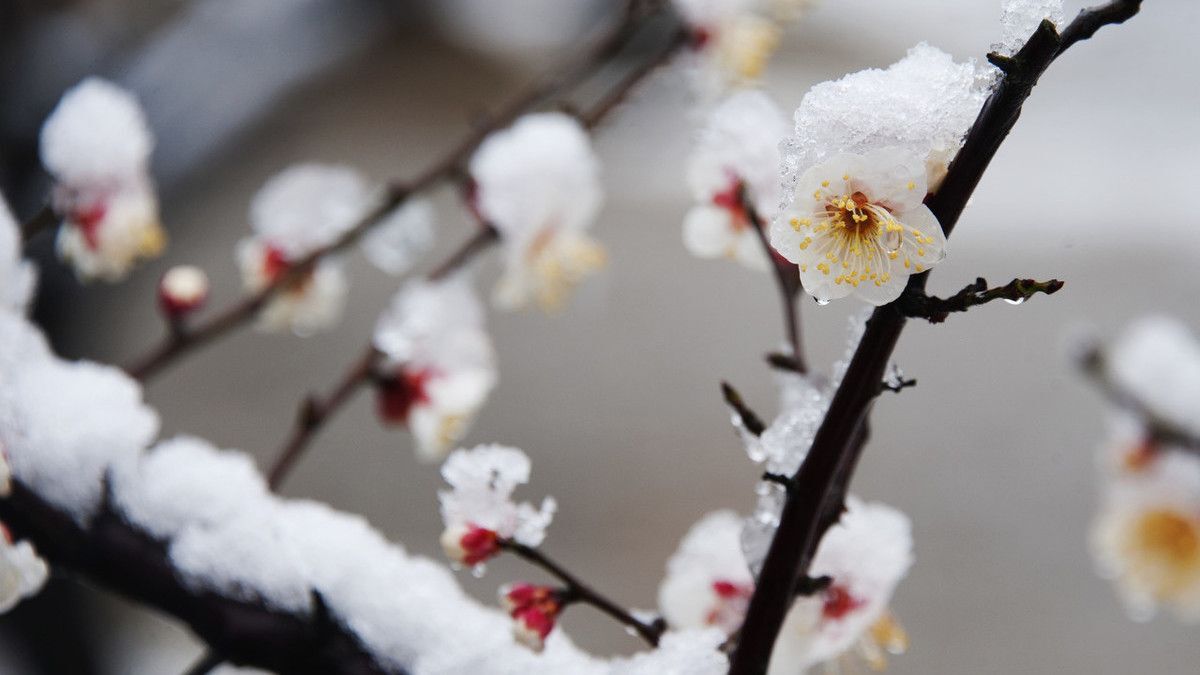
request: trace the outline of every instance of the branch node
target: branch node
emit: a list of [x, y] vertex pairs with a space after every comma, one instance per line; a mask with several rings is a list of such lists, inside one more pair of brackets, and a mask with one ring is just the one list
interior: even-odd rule
[[726, 382], [722, 382], [721, 387], [724, 400], [739, 418], [743, 427], [754, 436], [760, 436], [767, 426], [756, 413], [746, 405], [739, 392]]

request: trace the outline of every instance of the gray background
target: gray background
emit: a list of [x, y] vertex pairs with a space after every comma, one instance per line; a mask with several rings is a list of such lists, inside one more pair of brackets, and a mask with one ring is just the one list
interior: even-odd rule
[[[1200, 6], [1183, 0], [1149, 0], [1142, 16], [1072, 51], [1046, 76], [976, 195], [930, 285], [945, 294], [981, 275], [999, 283], [1016, 276], [1066, 279], [1063, 292], [1016, 307], [998, 303], [933, 327], [914, 322], [900, 343], [897, 360], [919, 387], [881, 400], [855, 492], [904, 509], [915, 522], [917, 563], [895, 597], [895, 610], [913, 639], [910, 653], [893, 661], [892, 673], [1191, 673], [1200, 659], [1196, 629], [1162, 616], [1146, 626], [1129, 622], [1110, 589], [1093, 573], [1085, 538], [1096, 504], [1095, 447], [1103, 435], [1104, 406], [1065, 362], [1064, 337], [1084, 328], [1108, 336], [1133, 317], [1162, 309], [1200, 325], [1194, 300], [1200, 221], [1192, 207], [1200, 151], [1194, 38]], [[679, 224], [689, 204], [682, 168], [689, 142], [688, 93], [677, 71], [653, 79], [597, 136], [609, 197], [594, 231], [609, 249], [611, 263], [560, 315], [493, 314], [489, 320], [500, 358], [501, 383], [468, 439], [524, 447], [535, 461], [529, 499], [552, 493], [561, 503], [545, 549], [595, 584], [631, 606], [652, 607], [664, 562], [689, 524], [713, 508], [751, 509], [756, 472], [732, 435], [716, 384], [729, 378], [763, 414], [774, 413], [775, 390], [760, 357], [783, 338], [771, 279], [726, 263], [694, 260], [681, 249]], [[159, 337], [151, 293], [156, 279], [171, 263], [200, 263], [214, 279], [214, 305], [224, 305], [239, 291], [232, 246], [246, 230], [247, 203], [264, 179], [296, 160], [347, 162], [380, 179], [409, 177], [454, 142], [472, 112], [502, 100], [560, 52], [580, 48], [576, 35], [606, 3], [509, 2], [481, 52], [455, 45], [480, 39], [462, 13], [465, 1], [410, 11], [364, 3], [367, 18], [346, 22], [345, 49], [326, 58], [312, 45], [312, 65], [283, 88], [222, 72], [229, 85], [200, 88], [201, 106], [150, 107], [159, 132], [170, 250], [123, 285], [80, 288], [51, 269], [44, 295], [64, 353], [123, 363]], [[162, 413], [165, 432], [187, 431], [268, 459], [285, 436], [301, 392], [326, 388], [357, 354], [398, 281], [375, 272], [356, 255], [346, 320], [333, 332], [305, 340], [241, 331], [172, 369], [148, 388], [147, 397]], [[863, 67], [887, 65], [923, 39], [960, 57], [981, 56], [998, 34], [995, 2], [827, 0], [790, 33], [769, 74], [770, 91], [790, 111], [810, 85]], [[322, 433], [284, 492], [359, 512], [412, 551], [437, 556], [436, 468], [416, 463], [406, 434], [379, 428], [368, 395], [362, 395]], [[118, 617], [99, 637], [114, 673], [178, 672], [199, 648], [172, 622], [97, 596], [94, 611]], [[802, 303], [803, 324], [812, 362], [825, 365], [843, 352], [845, 319], [855, 300], [824, 307]], [[580, 607], [564, 622], [577, 641], [602, 653], [630, 652], [639, 645], [616, 626]], [[86, 55], [63, 67], [147, 82], [156, 70], [143, 50], [119, 65]], [[439, 195], [439, 257], [469, 235], [469, 222], [448, 191]], [[482, 581], [462, 581], [487, 602], [502, 581], [535, 573], [511, 561], [499, 561]], [[263, 104], [221, 129], [193, 129], [206, 110], [243, 106], [258, 90]], [[143, 16], [149, 34], [193, 34], [195, 24], [174, 25], [181, 7]], [[310, 51], [262, 40], [261, 59]], [[494, 255], [477, 264], [484, 290], [497, 276]], [[34, 80], [14, 67], [16, 86]]]

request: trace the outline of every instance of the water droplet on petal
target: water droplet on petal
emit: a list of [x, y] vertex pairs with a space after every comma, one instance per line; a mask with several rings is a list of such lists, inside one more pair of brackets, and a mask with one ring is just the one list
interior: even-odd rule
[[825, 306], [830, 304], [831, 300], [827, 299], [816, 299], [816, 303], [821, 306]]

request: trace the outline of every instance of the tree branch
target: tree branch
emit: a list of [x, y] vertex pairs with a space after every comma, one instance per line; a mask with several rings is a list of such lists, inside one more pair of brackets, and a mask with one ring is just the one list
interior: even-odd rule
[[[894, 304], [876, 308], [805, 460], [795, 476], [799, 488], [788, 493], [779, 524], [765, 560], [743, 626], [741, 638], [731, 658], [731, 675], [762, 675], [767, 669], [775, 640], [791, 603], [799, 577], [804, 576], [821, 536], [840, 512], [842, 500], [862, 450], [855, 443], [856, 435], [864, 433], [865, 424], [891, 354], [907, 321], [903, 314]], [[1100, 24], [1123, 21], [1136, 12], [1140, 0], [1114, 0], [1106, 5], [1083, 12], [1063, 33], [1070, 37], [1061, 41], [1050, 22], [1044, 22], [1014, 58], [1006, 63], [1003, 76], [973, 125], [938, 192], [925, 201], [949, 236], [992, 158], [1015, 123], [1038, 78], [1066, 47], [1093, 34]], [[909, 277], [909, 292], [923, 292], [928, 273]]]
[[[465, 180], [466, 164], [476, 149], [491, 132], [508, 125], [523, 113], [582, 81], [596, 72], [627, 46], [648, 20], [663, 9], [663, 2], [651, 2], [631, 2], [623, 13], [623, 19], [595, 47], [569, 62], [567, 66], [521, 93], [483, 124], [478, 125], [441, 158], [410, 182], [390, 184], [382, 200], [335, 242], [315, 250], [293, 264], [264, 288], [219, 312], [205, 322], [178, 333], [169, 333], [160, 344], [132, 362], [127, 370], [135, 379], [146, 380], [187, 353], [246, 323], [279, 292], [305, 276], [325, 257], [353, 245], [370, 229], [411, 197], [448, 180]], [[681, 47], [677, 38], [673, 38], [669, 48], [650, 62], [641, 66], [611, 89], [598, 106], [581, 119], [586, 126], [593, 127], [613, 108], [620, 103], [636, 84]]]
[[142, 604], [155, 608], [180, 619], [222, 656], [239, 665], [255, 667], [286, 675], [384, 675], [391, 672], [366, 651], [353, 634], [320, 611], [309, 617], [269, 609], [256, 602], [238, 600], [188, 588], [171, 564], [165, 543], [154, 540], [110, 510], [101, 511], [86, 529], [15, 480], [12, 495], [0, 501], [0, 518], [19, 539], [29, 539], [40, 553], [57, 567], [75, 573]]
[[51, 204], [47, 202], [28, 220], [23, 223], [20, 228], [21, 236], [23, 242], [28, 243], [41, 232], [49, 229], [59, 222], [59, 218], [55, 212]]
[[564, 584], [567, 598], [591, 605], [634, 631], [652, 646], [657, 646], [661, 636], [666, 629], [665, 623], [660, 619], [651, 623], [646, 623], [633, 616], [630, 612], [586, 584], [568, 571], [558, 563], [552, 560], [538, 549], [510, 540], [502, 540], [500, 544], [501, 548], [544, 570]]
[[934, 324], [944, 322], [950, 313], [966, 311], [972, 307], [1002, 299], [1014, 304], [1019, 304], [1039, 293], [1050, 295], [1056, 293], [1064, 286], [1064, 282], [1057, 280], [1039, 282], [1032, 279], [1015, 279], [1004, 286], [989, 288], [986, 279], [980, 277], [973, 283], [968, 285], [952, 296], [944, 299], [922, 293], [906, 293], [900, 300], [900, 307], [908, 318], [923, 318]]
[[803, 355], [798, 310], [796, 300], [802, 287], [797, 266], [776, 254], [768, 239], [766, 231], [766, 224], [756, 210], [743, 183], [738, 192], [738, 201], [757, 237], [764, 253], [773, 268], [781, 303], [787, 339], [792, 352], [787, 368], [803, 374], [808, 371]]

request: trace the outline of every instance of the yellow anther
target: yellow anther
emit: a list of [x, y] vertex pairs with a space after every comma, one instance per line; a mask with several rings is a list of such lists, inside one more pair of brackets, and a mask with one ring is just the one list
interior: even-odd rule
[[918, 248], [917, 253], [918, 257], [923, 257], [925, 254], [925, 250], [922, 248]]
[[906, 258], [903, 264], [906, 269], [910, 268], [911, 264], [910, 259]]
[[915, 189], [916, 185], [914, 181], [910, 181], [907, 185], [907, 189], [911, 191]]
[[812, 241], [810, 237], [806, 237], [799, 245], [800, 250], [805, 250], [808, 248]]
[[893, 260], [897, 259], [898, 255], [898, 251], [889, 251], [888, 254], [889, 259]]
[[821, 186], [827, 188], [829, 187], [831, 181], [825, 180], [821, 182]]

